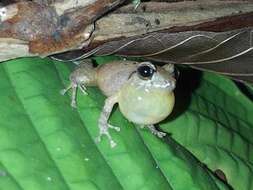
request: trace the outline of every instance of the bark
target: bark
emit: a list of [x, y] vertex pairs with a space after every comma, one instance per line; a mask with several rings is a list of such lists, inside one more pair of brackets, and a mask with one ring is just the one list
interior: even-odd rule
[[[155, 2], [143, 3], [135, 10], [131, 4], [120, 8], [118, 8], [125, 0], [45, 0], [24, 1], [16, 1], [12, 4], [6, 5], [0, 8], [0, 61], [27, 56], [46, 56], [66, 51], [82, 49], [87, 52], [99, 46], [108, 42], [157, 32], [164, 32], [169, 33], [191, 31], [212, 31], [219, 32], [226, 31], [253, 26], [253, 1], [189, 1], [170, 3]], [[107, 14], [109, 11], [116, 8], [114, 12]]]
[[[81, 48], [90, 42], [90, 38], [94, 30], [94, 21], [98, 19], [103, 14], [119, 4], [123, 2], [123, 0], [94, 0], [90, 1], [78, 0], [78, 3], [73, 6], [69, 6], [73, 3], [72, 0], [64, 0], [60, 7], [57, 1], [49, 3], [50, 2], [39, 2], [23, 1], [8, 5], [0, 8], [0, 27], [1, 55], [0, 60], [6, 60], [18, 57], [27, 56], [36, 56], [34, 55], [44, 56], [59, 52], [62, 52], [68, 50]], [[14, 53], [13, 55], [13, 48], [23, 54]], [[16, 43], [18, 47], [14, 47]]]

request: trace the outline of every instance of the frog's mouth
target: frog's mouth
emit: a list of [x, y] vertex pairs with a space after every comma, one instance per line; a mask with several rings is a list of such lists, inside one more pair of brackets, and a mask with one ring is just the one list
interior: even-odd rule
[[168, 80], [165, 81], [160, 83], [155, 83], [151, 81], [151, 87], [156, 88], [164, 89], [169, 91], [173, 91], [175, 88], [175, 81], [171, 80], [166, 81]]
[[158, 89], [168, 91], [173, 91], [175, 88], [175, 81], [165, 81], [157, 83], [150, 80], [149, 81], [145, 80], [139, 80], [138, 83], [132, 82], [131, 85], [137, 86], [138, 89], [150, 90], [154, 89]]

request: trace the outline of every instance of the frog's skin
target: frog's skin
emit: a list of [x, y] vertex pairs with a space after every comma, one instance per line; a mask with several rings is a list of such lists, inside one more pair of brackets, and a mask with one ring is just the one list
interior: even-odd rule
[[162, 67], [156, 66], [149, 62], [142, 62], [140, 63], [132, 61], [116, 61], [101, 65], [95, 68], [89, 63], [83, 63], [75, 70], [71, 73], [70, 78], [71, 84], [66, 89], [62, 90], [62, 94], [64, 94], [70, 89], [72, 89], [72, 97], [71, 106], [76, 108], [76, 92], [78, 87], [86, 95], [86, 86], [98, 86], [99, 88], [107, 98], [98, 122], [100, 133], [99, 131], [98, 141], [100, 141], [102, 135], [106, 135], [110, 142], [111, 147], [117, 146], [113, 140], [108, 130], [111, 127], [119, 132], [120, 128], [110, 125], [108, 121], [110, 115], [114, 104], [118, 103], [121, 112], [128, 120], [140, 125], [148, 127], [151, 131], [154, 134], [161, 138], [166, 134], [155, 129], [154, 124], [155, 124], [165, 119], [171, 112], [174, 105], [174, 95], [173, 91], [175, 87], [176, 81], [174, 78], [174, 67], [170, 63]]

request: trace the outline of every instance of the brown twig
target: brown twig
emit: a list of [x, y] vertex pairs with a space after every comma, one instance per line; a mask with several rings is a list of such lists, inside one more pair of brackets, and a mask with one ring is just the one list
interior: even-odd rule
[[[56, 8], [57, 2], [52, 0], [45, 3], [35, 0], [38, 2], [23, 1], [0, 8], [0, 44], [1, 48], [0, 57], [0, 61], [25, 56], [35, 56], [33, 55], [45, 56], [65, 51], [83, 48], [89, 50], [108, 41], [131, 37], [159, 31], [168, 32], [176, 32], [197, 30], [216, 31], [223, 31], [252, 26], [253, 8], [253, 3], [249, 1], [200, 1], [194, 2], [158, 3], [154, 2], [146, 3], [142, 3], [138, 9], [134, 11], [133, 6], [129, 6], [119, 9], [107, 16], [101, 17], [106, 13], [124, 1], [125, 0], [81, 0], [77, 5], [67, 4], [74, 0], [64, 0], [60, 10]], [[94, 32], [93, 24], [96, 20], [96, 26]], [[63, 6], [65, 2], [67, 6]]]

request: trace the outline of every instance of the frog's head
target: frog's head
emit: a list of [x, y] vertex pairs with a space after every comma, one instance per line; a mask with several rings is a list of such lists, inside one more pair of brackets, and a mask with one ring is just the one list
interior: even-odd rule
[[155, 88], [164, 89], [169, 91], [173, 91], [176, 85], [176, 81], [174, 77], [174, 65], [170, 64], [168, 64], [162, 67], [158, 66], [156, 66], [153, 64], [149, 62], [142, 62], [137, 66], [136, 73], [131, 81], [132, 84], [149, 89]]

